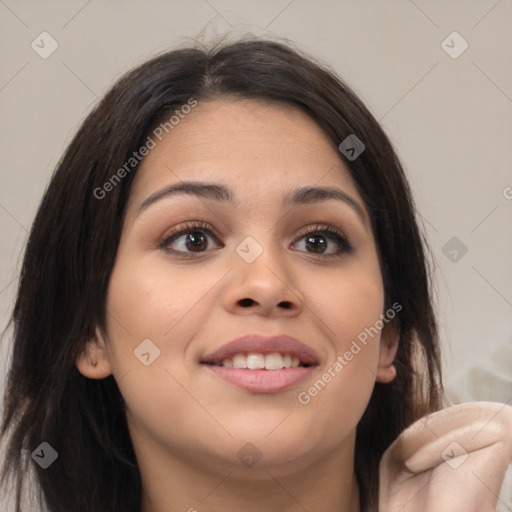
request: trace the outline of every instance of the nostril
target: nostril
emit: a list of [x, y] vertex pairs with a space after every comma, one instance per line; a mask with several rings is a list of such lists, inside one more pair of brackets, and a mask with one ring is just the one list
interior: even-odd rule
[[240, 300], [240, 305], [244, 307], [251, 306], [253, 303], [254, 302], [253, 299], [247, 298]]

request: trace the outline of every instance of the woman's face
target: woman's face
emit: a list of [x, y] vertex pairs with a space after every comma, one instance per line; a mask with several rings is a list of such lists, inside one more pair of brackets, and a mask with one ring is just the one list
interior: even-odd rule
[[[104, 368], [112, 372], [124, 397], [129, 428], [140, 464], [152, 460], [182, 461], [208, 470], [276, 468], [283, 471], [309, 466], [324, 457], [352, 460], [355, 429], [368, 403], [376, 379], [386, 381], [395, 348], [387, 325], [382, 333], [364, 338], [361, 333], [379, 323], [384, 306], [384, 291], [378, 256], [367, 210], [336, 148], [310, 118], [293, 107], [267, 104], [252, 100], [233, 101], [225, 99], [199, 104], [151, 149], [141, 164], [133, 183], [117, 256], [108, 289], [106, 334], [97, 332], [96, 344], [106, 347]], [[254, 334], [266, 337], [280, 335], [291, 337], [305, 346], [261, 341], [217, 351], [236, 338]], [[189, 183], [216, 186], [172, 193], [170, 187]], [[326, 187], [340, 193], [337, 198], [313, 189]], [[260, 366], [265, 361], [269, 369], [237, 368], [230, 366]], [[88, 374], [85, 365], [79, 362], [81, 373]], [[176, 231], [197, 225], [180, 234]]]

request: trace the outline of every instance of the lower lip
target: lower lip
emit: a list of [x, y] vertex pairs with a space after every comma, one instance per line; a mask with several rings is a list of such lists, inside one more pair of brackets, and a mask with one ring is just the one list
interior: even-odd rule
[[241, 388], [258, 393], [276, 393], [285, 390], [307, 378], [314, 371], [314, 366], [290, 368], [284, 368], [280, 370], [268, 370], [258, 369], [254, 370], [212, 365], [204, 365], [211, 371], [225, 380]]

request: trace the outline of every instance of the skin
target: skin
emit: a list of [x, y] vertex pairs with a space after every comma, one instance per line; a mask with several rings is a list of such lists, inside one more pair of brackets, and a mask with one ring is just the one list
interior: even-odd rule
[[[298, 403], [298, 394], [308, 389], [347, 350], [361, 331], [374, 324], [384, 312], [384, 291], [376, 244], [364, 204], [338, 151], [316, 123], [296, 108], [257, 101], [224, 99], [198, 104], [144, 159], [133, 182], [118, 252], [108, 289], [106, 332], [97, 331], [77, 361], [77, 367], [86, 377], [100, 379], [113, 373], [126, 403], [127, 419], [143, 482], [142, 512], [205, 511], [359, 511], [359, 493], [353, 470], [355, 429], [367, 405], [375, 382], [390, 382], [395, 377], [396, 331], [390, 322], [307, 404]], [[205, 354], [239, 336], [250, 333], [291, 335], [313, 348], [321, 361], [310, 378], [276, 394], [253, 393], [222, 380], [198, 362]], [[138, 213], [142, 202], [161, 188], [182, 181], [215, 182], [229, 187], [237, 198], [236, 205], [184, 194], [161, 199]], [[291, 190], [304, 185], [337, 187], [353, 198], [364, 212], [364, 220], [345, 202], [332, 200], [285, 208], [281, 198]], [[168, 247], [182, 253], [173, 254], [158, 245], [174, 229], [189, 221], [202, 221], [216, 230], [219, 239], [203, 231], [205, 245], [196, 252], [183, 234]], [[327, 244], [322, 254], [307, 244], [306, 231], [316, 231], [316, 224], [331, 226], [343, 232], [355, 250], [330, 258], [324, 254], [340, 251], [331, 235], [316, 235]], [[161, 355], [146, 367], [133, 354], [143, 339], [152, 339]], [[254, 262], [248, 263], [234, 250], [249, 235], [264, 249]], [[248, 441], [256, 446], [262, 458], [251, 468], [243, 465], [236, 454]]]

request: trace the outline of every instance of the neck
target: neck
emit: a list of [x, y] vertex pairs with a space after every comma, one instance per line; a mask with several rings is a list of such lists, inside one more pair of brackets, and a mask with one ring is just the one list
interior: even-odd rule
[[353, 442], [329, 453], [313, 462], [286, 465], [245, 468], [241, 469], [239, 464], [226, 465], [221, 469], [180, 458], [169, 458], [163, 450], [151, 451], [151, 457], [138, 457], [142, 481], [142, 512], [233, 512], [241, 510], [245, 512], [288, 512], [300, 510], [311, 512], [329, 511], [344, 512], [360, 512], [359, 501], [359, 492], [353, 469]]

